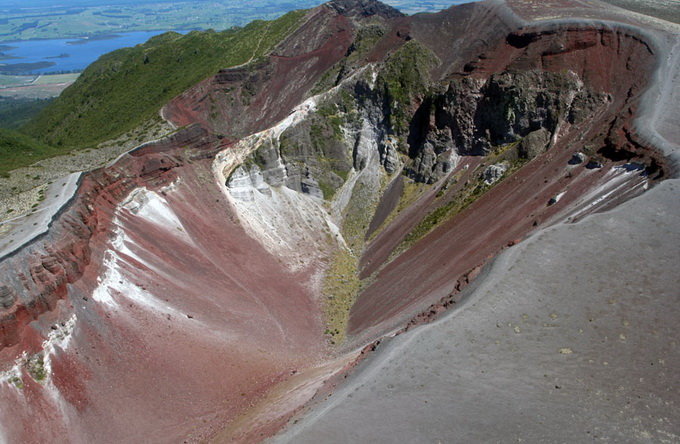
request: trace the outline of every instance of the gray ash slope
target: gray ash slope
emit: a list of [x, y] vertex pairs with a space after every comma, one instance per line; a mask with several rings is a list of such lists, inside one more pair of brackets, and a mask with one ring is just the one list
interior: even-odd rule
[[[638, 133], [669, 156], [671, 177], [661, 185], [613, 210], [590, 216], [575, 224], [561, 224], [541, 231], [501, 255], [466, 292], [461, 304], [433, 323], [384, 341], [329, 398], [319, 400], [272, 442], [584, 442], [611, 440], [618, 442], [679, 442], [680, 397], [678, 369], [680, 365], [678, 277], [680, 273], [680, 182], [677, 167], [680, 144], [676, 126], [668, 123], [680, 118], [680, 110], [673, 98], [679, 93], [677, 48], [680, 41], [678, 27], [657, 22], [630, 16], [617, 12], [614, 16], [595, 2], [578, 2], [582, 9], [569, 2], [554, 2], [555, 9], [543, 10], [535, 1], [533, 14], [522, 16], [528, 26], [534, 19], [551, 26], [545, 15], [580, 28], [599, 21], [638, 32], [655, 42], [656, 74], [645, 92], [635, 123]], [[518, 2], [509, 2], [508, 15], [519, 18]]]
[[678, 390], [680, 303], [678, 299], [680, 199], [680, 182], [674, 179], [611, 212], [593, 216], [580, 223], [548, 229], [501, 256], [464, 304], [439, 321], [381, 344], [375, 353], [332, 397], [318, 405], [273, 442], [313, 443], [318, 442], [586, 442], [608, 439], [617, 442], [677, 442], [680, 438]]

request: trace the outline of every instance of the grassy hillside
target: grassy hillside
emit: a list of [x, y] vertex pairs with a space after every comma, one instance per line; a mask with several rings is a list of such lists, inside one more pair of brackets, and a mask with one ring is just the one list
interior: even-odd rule
[[6, 176], [9, 171], [21, 167], [29, 165], [39, 160], [59, 154], [59, 149], [48, 146], [35, 140], [30, 137], [12, 130], [4, 129], [0, 129], [0, 176]]
[[48, 100], [22, 99], [9, 98], [5, 97], [0, 97], [0, 128], [16, 129], [24, 125], [37, 115], [49, 102]]
[[155, 115], [164, 103], [205, 78], [215, 73], [221, 68], [242, 64], [265, 54], [297, 26], [305, 11], [294, 11], [270, 22], [256, 21], [243, 28], [224, 31], [192, 32], [184, 36], [176, 33], [166, 33], [151, 39], [146, 43], [132, 48], [125, 48], [105, 55], [88, 67], [73, 85], [65, 90], [60, 97], [45, 108], [37, 117], [22, 128], [23, 132], [30, 134], [44, 143], [65, 149], [88, 147], [123, 134]]
[[379, 74], [377, 81], [384, 91], [390, 105], [389, 121], [397, 135], [404, 136], [408, 131], [408, 124], [411, 102], [415, 96], [424, 94], [427, 89], [430, 68], [438, 63], [437, 56], [416, 40], [410, 40], [396, 51], [387, 59], [384, 67]]

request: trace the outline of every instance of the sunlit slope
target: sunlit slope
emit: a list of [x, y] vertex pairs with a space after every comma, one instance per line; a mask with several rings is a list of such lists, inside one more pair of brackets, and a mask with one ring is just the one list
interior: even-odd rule
[[184, 36], [176, 33], [166, 33], [151, 39], [147, 43], [131, 48], [125, 48], [105, 55], [86, 69], [79, 79], [22, 130], [48, 144], [65, 148], [82, 148], [118, 136], [157, 114], [161, 106], [171, 98], [222, 68], [245, 63], [270, 51], [290, 30], [294, 29], [304, 15], [304, 11], [295, 11], [271, 22], [256, 21], [243, 28], [218, 32], [192, 32]]

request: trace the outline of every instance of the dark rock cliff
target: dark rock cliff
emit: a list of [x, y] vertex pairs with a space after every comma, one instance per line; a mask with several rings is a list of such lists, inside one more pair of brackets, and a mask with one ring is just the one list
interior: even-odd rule
[[328, 5], [340, 14], [347, 16], [367, 17], [378, 16], [388, 19], [405, 16], [400, 11], [390, 6], [376, 0], [334, 0], [328, 3]]

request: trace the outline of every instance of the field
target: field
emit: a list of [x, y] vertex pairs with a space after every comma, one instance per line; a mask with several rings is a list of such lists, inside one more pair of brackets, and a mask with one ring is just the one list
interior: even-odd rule
[[4, 75], [0, 75], [0, 88], [18, 86], [31, 82], [37, 76], [18, 76]]
[[18, 76], [0, 75], [0, 97], [8, 97], [20, 99], [45, 99], [58, 96], [65, 88], [71, 84], [78, 78], [79, 74], [62, 74], [31, 76]]
[[292, 2], [274, 2], [266, 0], [256, 0], [245, 2], [234, 0], [216, 1], [162, 2], [141, 4], [86, 6], [69, 6], [22, 9], [0, 8], [0, 12], [5, 20], [0, 21], [0, 41], [58, 38], [76, 38], [92, 35], [137, 31], [211, 29], [221, 30], [236, 26], [243, 26], [255, 19], [273, 19], [292, 9], [308, 8], [320, 3], [315, 0], [296, 0]]

